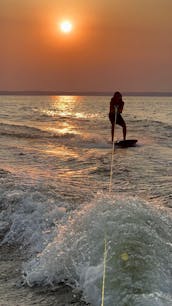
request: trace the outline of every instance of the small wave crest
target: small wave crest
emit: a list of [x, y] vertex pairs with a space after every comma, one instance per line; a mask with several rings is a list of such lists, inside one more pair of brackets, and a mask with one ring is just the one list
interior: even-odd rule
[[37, 127], [37, 128], [24, 125], [19, 125], [7, 124], [1, 123], [0, 126], [0, 135], [5, 136], [15, 137], [20, 138], [32, 138], [30, 139], [39, 138], [39, 139], [46, 138], [59, 138], [57, 139], [71, 138], [77, 136], [73, 133], [68, 133], [62, 134], [57, 132], [45, 130], [43, 130]]
[[45, 132], [40, 130], [39, 128], [30, 127], [21, 125], [7, 124], [1, 123], [0, 126], [0, 135], [7, 136], [16, 137], [33, 138], [39, 138], [41, 133], [45, 134]]

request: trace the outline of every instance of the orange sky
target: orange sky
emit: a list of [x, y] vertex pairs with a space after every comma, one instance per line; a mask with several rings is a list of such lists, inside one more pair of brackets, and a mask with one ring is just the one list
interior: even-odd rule
[[[1, 39], [0, 58], [1, 75], [0, 82], [0, 90], [39, 90], [90, 91], [113, 91], [117, 89], [124, 91], [172, 91], [172, 20], [171, 16], [172, 8], [172, 0], [69, 0], [0, 0], [0, 35]], [[74, 24], [74, 31], [69, 35], [65, 35], [59, 32], [57, 24], [64, 18], [70, 18]]]

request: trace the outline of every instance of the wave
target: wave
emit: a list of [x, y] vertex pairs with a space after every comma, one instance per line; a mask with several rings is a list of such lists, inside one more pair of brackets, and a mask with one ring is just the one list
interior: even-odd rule
[[102, 289], [102, 282], [104, 266], [104, 252], [105, 240], [107, 245], [106, 277], [105, 288], [105, 305], [109, 306], [114, 305], [122, 306], [125, 305], [171, 305], [172, 301], [171, 289], [172, 285], [171, 269], [172, 261], [172, 236], [171, 217], [164, 212], [151, 207], [149, 203], [137, 198], [128, 198], [120, 196], [116, 196], [112, 197], [106, 194], [100, 194], [91, 202], [86, 205], [82, 208], [69, 214], [67, 219], [58, 227], [57, 235], [36, 258], [25, 264], [24, 271], [24, 280], [29, 286], [40, 285], [54, 285], [63, 281], [75, 288], [81, 290], [86, 301], [91, 303], [96, 306], [101, 305]]
[[39, 138], [41, 133], [45, 134], [46, 132], [40, 130], [40, 129], [32, 127], [30, 127], [23, 125], [18, 125], [10, 124], [0, 123], [0, 135], [7, 136], [17, 137], [34, 138]]
[[111, 144], [107, 143], [107, 140], [102, 138], [100, 135], [92, 135], [92, 133], [88, 133], [83, 135], [72, 132], [67, 132], [61, 133], [55, 130], [56, 129], [48, 130], [42, 130], [38, 128], [26, 126], [27, 125], [20, 125], [8, 124], [0, 123], [0, 136], [5, 136], [14, 138], [27, 139], [39, 139], [47, 141], [49, 140], [62, 145], [74, 147], [90, 149], [93, 148], [107, 149], [107, 148], [111, 147]]
[[0, 170], [0, 178], [4, 178], [11, 174], [11, 172], [3, 169], [1, 167]]
[[73, 133], [69, 133], [61, 134], [57, 132], [49, 131], [48, 130], [46, 131], [38, 128], [26, 126], [27, 125], [20, 125], [8, 124], [0, 123], [0, 135], [5, 136], [21, 138], [32, 138], [30, 139], [39, 138], [62, 138], [67, 137], [65, 138], [73, 137], [76, 135]]
[[[30, 254], [35, 254], [44, 249], [46, 245], [56, 233], [57, 227], [56, 229], [55, 223], [59, 221], [66, 213], [66, 206], [58, 195], [52, 190], [39, 190], [35, 187], [28, 188], [24, 186], [12, 175], [9, 175], [4, 178], [3, 186], [0, 190], [0, 210], [1, 208], [0, 217], [0, 233], [1, 241], [0, 245], [7, 244], [5, 243], [19, 245]], [[13, 185], [15, 180], [15, 186]]]
[[153, 120], [147, 119], [141, 120], [133, 119], [131, 122], [130, 119], [127, 123], [128, 129], [130, 133], [133, 133], [133, 135], [137, 135], [140, 137], [148, 139], [152, 139], [152, 145], [156, 143], [162, 146], [163, 145], [164, 146], [171, 147], [170, 137], [172, 128], [170, 124], [162, 122], [157, 120]]
[[120, 194], [112, 196], [106, 193], [99, 193], [90, 201], [79, 206], [71, 211], [71, 203], [65, 202], [58, 192], [48, 186], [43, 189], [32, 186], [25, 188], [16, 180], [13, 189], [14, 178], [2, 171], [3, 177], [6, 181], [5, 188], [1, 188], [0, 197], [1, 210], [0, 217], [0, 230], [1, 244], [5, 243], [19, 245], [21, 250], [27, 251], [27, 256], [33, 258], [24, 264], [23, 273], [24, 283], [30, 286], [38, 285], [42, 286], [49, 285], [54, 286], [60, 282], [64, 282], [83, 293], [83, 297], [94, 306], [101, 305], [103, 269], [104, 271], [105, 241], [107, 248], [106, 275], [105, 288], [105, 305], [110, 306], [115, 304], [119, 306], [130, 305], [162, 305], [167, 306], [172, 304], [171, 290], [172, 286], [171, 268], [172, 264], [172, 219], [171, 215], [164, 210], [155, 207], [139, 198]]
[[[128, 124], [132, 126], [130, 127], [137, 125], [135, 126], [145, 127], [149, 127], [151, 128], [152, 126], [158, 128], [163, 128], [165, 130], [169, 130], [171, 129], [171, 125], [162, 121], [155, 120], [148, 118], [141, 119], [133, 118], [129, 118], [128, 122], [130, 123]], [[127, 120], [126, 121], [127, 123]]]

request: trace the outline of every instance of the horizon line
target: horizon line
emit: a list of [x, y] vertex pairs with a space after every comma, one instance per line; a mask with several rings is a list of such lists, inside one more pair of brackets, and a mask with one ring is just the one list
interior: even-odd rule
[[[93, 95], [94, 96], [110, 96], [114, 94], [114, 91], [69, 91], [49, 90], [0, 90], [0, 95], [51, 95], [72, 95], [89, 96]], [[123, 96], [172, 96], [172, 91], [167, 92], [163, 91], [125, 91], [121, 94], [123, 94]]]

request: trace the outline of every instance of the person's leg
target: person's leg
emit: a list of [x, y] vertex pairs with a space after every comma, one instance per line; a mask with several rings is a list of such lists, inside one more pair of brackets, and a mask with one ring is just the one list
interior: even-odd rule
[[123, 139], [126, 140], [126, 135], [127, 131], [125, 122], [124, 121], [122, 125], [123, 131]]
[[127, 131], [126, 124], [124, 120], [121, 115], [122, 114], [118, 114], [117, 118], [117, 122], [115, 122], [123, 128], [123, 140], [127, 139], [126, 138], [126, 135]]

